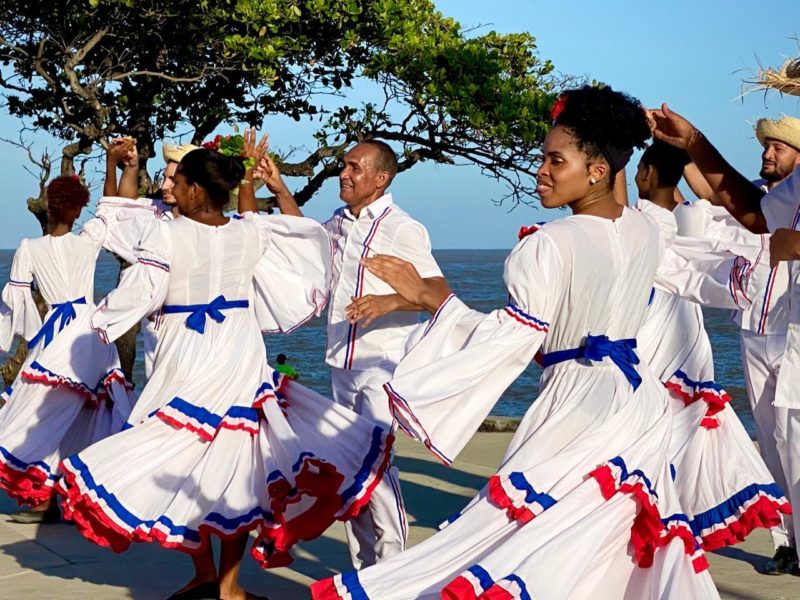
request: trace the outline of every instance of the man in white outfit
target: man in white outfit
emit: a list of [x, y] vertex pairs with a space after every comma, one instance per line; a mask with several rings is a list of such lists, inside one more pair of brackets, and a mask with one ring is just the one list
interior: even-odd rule
[[[761, 455], [778, 485], [787, 490], [787, 477], [784, 466], [787, 446], [777, 422], [786, 419], [786, 409], [773, 406], [778, 376], [786, 342], [789, 312], [789, 263], [783, 262], [773, 267], [766, 287], [749, 310], [739, 316], [742, 361], [749, 399], [755, 423]], [[785, 117], [779, 120], [760, 119], [756, 127], [756, 135], [764, 150], [762, 154], [761, 185], [769, 192], [786, 179], [800, 164], [800, 119]], [[792, 516], [784, 515], [780, 526], [770, 529], [776, 552], [767, 569], [774, 572], [788, 572], [797, 564], [796, 544], [792, 530]]]
[[[387, 189], [397, 172], [397, 157], [386, 143], [365, 139], [344, 155], [342, 171], [339, 176], [340, 196], [344, 203], [325, 224], [331, 238], [334, 264], [328, 315], [326, 362], [331, 366], [332, 390], [335, 401], [387, 427], [393, 424], [387, 395], [382, 386], [390, 379], [404, 351], [404, 339], [418, 323], [420, 307], [407, 303], [386, 284], [368, 272], [361, 262], [364, 258], [378, 254], [390, 254], [411, 262], [423, 278], [446, 284], [434, 258], [426, 229], [395, 204]], [[346, 523], [347, 538], [353, 565], [357, 569], [371, 565], [406, 549], [407, 523], [396, 467], [391, 466], [375, 490], [367, 507], [358, 517]], [[302, 215], [273, 163], [267, 159], [264, 179], [283, 214]]]
[[[751, 336], [752, 332], [743, 334], [749, 393], [753, 393], [755, 401], [754, 413], [758, 427], [774, 431], [774, 450], [764, 448], [772, 440], [767, 432], [762, 440], [765, 461], [779, 484], [783, 487], [796, 512], [800, 507], [800, 359], [800, 230], [800, 169], [796, 168], [800, 137], [790, 137], [791, 143], [782, 142], [774, 136], [784, 137], [774, 125], [762, 124], [760, 138], [765, 147], [762, 175], [768, 182], [771, 177], [777, 181], [768, 192], [739, 174], [691, 123], [665, 106], [650, 112], [656, 138], [686, 149], [709, 185], [717, 200], [736, 220], [754, 234], [772, 233], [769, 244], [771, 266], [788, 265], [788, 316], [783, 334], [778, 331], [771, 335]], [[779, 547], [768, 569], [773, 572], [790, 572], [800, 575], [795, 544], [800, 537], [800, 518], [783, 522], [785, 543]], [[789, 159], [784, 163], [772, 157], [771, 150], [778, 147], [778, 141]], [[777, 122], [785, 125], [782, 131], [795, 130], [799, 120], [784, 118]], [[780, 528], [776, 528], [774, 541], [782, 544]], [[770, 286], [766, 285], [761, 294], [769, 294]], [[782, 469], [778, 471], [775, 462], [779, 462]], [[775, 310], [767, 306], [769, 314]]]
[[[782, 489], [787, 490], [787, 478], [784, 465], [787, 446], [776, 419], [785, 419], [784, 409], [773, 407], [776, 385], [785, 346], [789, 314], [789, 263], [783, 262], [772, 268], [766, 287], [755, 297], [749, 310], [735, 313], [734, 319], [740, 327], [740, 346], [748, 396], [755, 424], [760, 453], [776, 482]], [[800, 163], [800, 119], [784, 117], [778, 120], [760, 119], [756, 125], [756, 136], [762, 147], [760, 179], [752, 182], [768, 193], [788, 177]], [[686, 235], [697, 235], [744, 243], [760, 248], [760, 236], [748, 232], [721, 206], [710, 207], [711, 222], [702, 227], [690, 227]], [[789, 572], [797, 561], [796, 545], [792, 531], [792, 517], [784, 514], [781, 525], [771, 528], [771, 534], [776, 553], [766, 568], [769, 572]], [[706, 197], [714, 202], [714, 194], [701, 174], [687, 168], [687, 182], [698, 197]], [[685, 212], [678, 211], [679, 231], [682, 216]]]

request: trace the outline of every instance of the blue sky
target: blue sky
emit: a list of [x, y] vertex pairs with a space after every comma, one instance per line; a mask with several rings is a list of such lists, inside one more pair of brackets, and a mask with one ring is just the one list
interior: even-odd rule
[[[553, 61], [559, 71], [602, 81], [636, 96], [651, 107], [665, 101], [698, 125], [732, 163], [745, 174], [757, 176], [760, 151], [751, 126], [761, 116], [800, 115], [800, 98], [758, 93], [739, 98], [743, 81], [760, 65], [775, 66], [800, 52], [795, 36], [800, 36], [800, 3], [796, 0], [772, 0], [733, 2], [723, 0], [615, 2], [512, 0], [437, 0], [436, 5], [444, 13], [459, 20], [466, 27], [479, 25], [502, 32], [530, 31], [537, 39], [540, 55]], [[399, 176], [391, 188], [396, 201], [428, 227], [434, 248], [511, 248], [521, 225], [558, 217], [564, 213], [525, 207], [496, 206], [491, 200], [503, 196], [504, 187], [470, 167], [420, 165]], [[0, 222], [0, 248], [15, 248], [21, 238], [38, 235], [38, 226], [26, 208], [25, 199], [35, 191], [36, 181], [23, 170], [27, 159], [22, 151], [0, 142], [0, 176], [5, 184], [4, 217]], [[262, 125], [270, 130], [274, 149], [311, 143], [308, 125], [297, 125], [287, 119], [271, 118]], [[310, 203], [306, 214], [324, 220], [339, 205], [337, 184], [330, 180]], [[18, 122], [0, 113], [0, 136], [16, 138]], [[33, 137], [38, 149], [57, 150], [59, 145], [43, 136]], [[638, 159], [635, 155], [628, 169], [634, 168]]]

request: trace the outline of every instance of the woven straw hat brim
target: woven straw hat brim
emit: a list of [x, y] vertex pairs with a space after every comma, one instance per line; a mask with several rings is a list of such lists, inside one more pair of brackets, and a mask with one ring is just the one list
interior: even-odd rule
[[800, 119], [789, 117], [783, 117], [779, 120], [765, 119], [760, 119], [756, 125], [756, 136], [761, 145], [765, 145], [767, 139], [773, 139], [784, 143], [800, 151]]

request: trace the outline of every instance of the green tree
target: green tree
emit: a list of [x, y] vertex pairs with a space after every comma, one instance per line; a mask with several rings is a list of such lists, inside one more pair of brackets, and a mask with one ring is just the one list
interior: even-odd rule
[[[0, 0], [0, 82], [7, 111], [20, 118], [22, 134], [29, 129], [45, 131], [64, 143], [59, 156], [36, 158], [21, 134], [20, 142], [40, 169], [40, 185], [27, 204], [44, 228], [46, 221], [45, 183], [52, 169], [64, 174], [82, 171], [86, 158], [116, 135], [132, 135], [138, 139], [140, 188], [153, 186], [148, 161], [154, 156], [156, 141], [177, 131], [191, 129], [193, 142], [200, 143], [223, 123], [259, 124], [270, 115], [288, 115], [297, 120], [310, 119], [316, 124], [315, 149], [283, 154], [279, 166], [285, 175], [304, 178], [294, 198], [305, 204], [328, 178], [338, 174], [341, 156], [352, 143], [366, 137], [384, 139], [400, 149], [402, 171], [422, 161], [474, 165], [506, 184], [511, 202], [530, 201], [533, 191], [532, 178], [549, 122], [549, 109], [563, 81], [554, 75], [552, 63], [539, 59], [534, 38], [528, 33], [503, 35], [493, 32], [464, 31], [459, 23], [439, 13], [431, 0], [63, 0], [59, 2]], [[130, 371], [133, 347], [121, 353]]]
[[[549, 121], [548, 109], [562, 81], [553, 76], [553, 64], [538, 57], [534, 38], [528, 33], [470, 35], [457, 22], [440, 14], [430, 0], [163, 0], [66, 0], [60, 3], [0, 0], [0, 79], [9, 112], [64, 141], [60, 166], [61, 173], [75, 172], [75, 159], [106, 143], [110, 135], [134, 135], [139, 141], [142, 186], [150, 185], [147, 166], [157, 140], [181, 127], [191, 127], [194, 141], [199, 143], [223, 122], [259, 123], [273, 113], [317, 121], [316, 147], [297, 160], [281, 165], [287, 175], [308, 178], [295, 197], [304, 204], [336, 169], [345, 147], [366, 136], [384, 139], [402, 147], [402, 169], [425, 160], [473, 164], [508, 184], [511, 198], [525, 201], [531, 192], [530, 180]], [[359, 101], [352, 87], [359, 81], [371, 83], [370, 101]], [[33, 203], [40, 214], [44, 205]]]

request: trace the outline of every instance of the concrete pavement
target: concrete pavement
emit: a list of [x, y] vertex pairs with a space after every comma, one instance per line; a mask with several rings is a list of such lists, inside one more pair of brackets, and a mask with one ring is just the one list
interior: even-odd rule
[[[152, 544], [134, 546], [126, 553], [118, 555], [89, 543], [70, 525], [35, 526], [15, 524], [0, 514], [0, 600], [25, 599], [48, 600], [115, 600], [119, 599], [160, 600], [182, 586], [191, 574], [190, 560], [182, 553], [164, 550]], [[399, 435], [397, 455], [411, 527], [410, 544], [416, 544], [433, 534], [438, 523], [461, 508], [494, 471], [510, 438], [511, 433], [478, 433], [451, 468], [443, 467], [421, 446]], [[298, 600], [308, 598], [307, 585], [313, 581], [350, 568], [342, 524], [337, 524], [322, 537], [295, 549], [296, 562], [290, 567], [263, 572], [248, 557], [243, 564], [242, 583], [251, 591], [269, 595], [272, 600]], [[800, 577], [760, 575], [758, 570], [773, 553], [768, 533], [757, 530], [745, 543], [710, 555], [711, 572], [723, 598], [731, 600], [794, 600], [800, 598]], [[0, 501], [0, 513], [8, 513], [16, 509], [13, 502], [4, 497]]]

